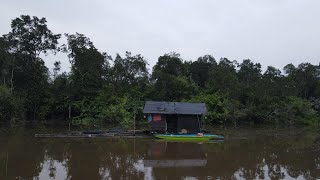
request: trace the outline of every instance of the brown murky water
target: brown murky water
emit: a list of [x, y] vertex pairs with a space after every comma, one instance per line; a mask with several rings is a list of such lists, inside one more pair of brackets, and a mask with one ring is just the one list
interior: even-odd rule
[[66, 179], [81, 180], [110, 179], [315, 179], [320, 178], [320, 139], [318, 133], [306, 133], [302, 131], [288, 130], [229, 130], [220, 132], [227, 137], [224, 142], [206, 143], [190, 143], [160, 142], [150, 139], [106, 139], [102, 138], [76, 139], [46, 139], [34, 138], [32, 132], [20, 132], [14, 135], [3, 135], [0, 139], [0, 179]]

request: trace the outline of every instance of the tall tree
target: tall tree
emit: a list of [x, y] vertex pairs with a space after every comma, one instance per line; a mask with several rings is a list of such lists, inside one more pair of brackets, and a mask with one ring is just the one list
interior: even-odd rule
[[55, 52], [59, 50], [58, 45], [58, 40], [61, 35], [52, 33], [52, 31], [48, 29], [46, 18], [31, 17], [28, 15], [22, 15], [12, 21], [11, 25], [12, 31], [2, 37], [9, 43], [9, 53], [13, 56], [12, 65], [10, 70], [11, 78], [11, 89], [14, 89], [26, 99], [25, 104], [28, 111], [27, 116], [31, 119], [39, 118], [42, 113], [41, 109], [45, 103], [48, 84], [48, 71], [44, 64], [43, 60], [39, 57], [42, 53], [46, 54], [49, 51]]
[[272, 66], [268, 66], [266, 71], [265, 71], [263, 75], [262, 86], [264, 90], [264, 96], [274, 97], [278, 97], [285, 96], [285, 95], [288, 90], [288, 88], [284, 86], [284, 77], [279, 69], [276, 69], [276, 68]]
[[199, 86], [203, 88], [207, 86], [208, 86], [209, 70], [213, 68], [213, 67], [217, 65], [217, 63], [212, 55], [205, 55], [205, 56], [199, 57], [197, 61], [192, 62], [190, 65], [190, 71], [193, 81]]
[[294, 90], [295, 94], [291, 94], [291, 95], [295, 95], [300, 97], [309, 99], [310, 98], [319, 98], [320, 96], [320, 66], [309, 64], [311, 63], [302, 63], [297, 66], [296, 68], [293, 64], [289, 64], [284, 67], [284, 70], [286, 74], [288, 79], [287, 82], [287, 86], [289, 86]]
[[140, 93], [146, 90], [146, 88], [148, 81], [148, 77], [147, 62], [144, 58], [144, 57], [139, 54], [137, 55], [133, 55], [129, 52], [126, 52], [125, 58], [122, 58], [118, 53], [114, 61], [114, 65], [111, 69], [111, 81], [114, 87], [119, 94], [122, 94], [126, 92], [130, 93], [131, 90], [134, 90], [134, 94]]
[[252, 103], [255, 99], [259, 97], [261, 93], [260, 90], [261, 90], [260, 86], [262, 77], [261, 71], [262, 72], [260, 63], [255, 63], [248, 59], [242, 62], [238, 67], [240, 68], [238, 72], [238, 76], [242, 90], [241, 93], [241, 101], [245, 103], [244, 104], [248, 103]]
[[75, 99], [81, 99], [84, 97], [93, 98], [97, 96], [103, 84], [104, 66], [108, 66], [109, 62], [108, 63], [109, 57], [106, 53], [102, 53], [98, 51], [88, 37], [82, 34], [77, 33], [75, 34], [66, 34], [67, 39], [68, 41], [67, 45], [64, 45], [64, 52], [68, 53], [68, 56], [70, 60], [71, 66], [71, 74], [72, 88], [74, 93]]
[[262, 72], [260, 63], [255, 63], [248, 59], [242, 62], [238, 67], [240, 68], [237, 74], [238, 75], [239, 83], [241, 91], [237, 92], [239, 93], [239, 100], [244, 106], [243, 112], [244, 111], [245, 111], [247, 115], [246, 120], [249, 121], [253, 121], [260, 120], [262, 115], [256, 112], [261, 112], [259, 108], [264, 102], [262, 95], [264, 91], [264, 90], [261, 85], [262, 80], [262, 76], [261, 72]]
[[12, 20], [11, 25], [12, 31], [3, 36], [12, 43], [11, 51], [17, 53], [26, 54], [30, 56], [33, 60], [37, 60], [41, 53], [46, 53], [49, 51], [57, 52], [55, 51], [58, 50], [58, 39], [62, 36], [59, 34], [54, 34], [47, 26], [47, 22], [45, 18], [39, 18], [35, 16], [31, 17], [28, 15], [22, 15]]
[[175, 53], [168, 54], [163, 55], [165, 56], [160, 56], [157, 63], [153, 69], [152, 79], [154, 83], [153, 90], [151, 94], [153, 99], [164, 100], [175, 101], [179, 101], [183, 99], [189, 98], [196, 90], [195, 84], [190, 80], [190, 78], [186, 76], [187, 72], [186, 66], [181, 59], [179, 54]]
[[0, 74], [1, 80], [1, 84], [5, 86], [12, 87], [11, 71], [13, 64], [13, 56], [10, 54], [9, 49], [9, 44], [4, 38], [0, 37], [0, 70], [1, 70]]
[[211, 91], [220, 91], [221, 93], [228, 94], [235, 97], [238, 92], [238, 79], [236, 70], [237, 62], [235, 61], [231, 61], [226, 58], [221, 58], [219, 62], [216, 66], [214, 66], [209, 70], [208, 85], [208, 89]]

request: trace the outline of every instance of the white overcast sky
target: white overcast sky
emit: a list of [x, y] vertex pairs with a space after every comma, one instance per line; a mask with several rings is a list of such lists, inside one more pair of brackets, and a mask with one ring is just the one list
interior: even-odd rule
[[[26, 13], [31, 16], [46, 17], [49, 28], [55, 33], [82, 33], [89, 37], [98, 49], [113, 56], [117, 53], [124, 54], [125, 51], [130, 51], [135, 54], [142, 54], [148, 61], [151, 67], [156, 63], [159, 56], [172, 51], [180, 53], [185, 60], [195, 60], [200, 56], [207, 54], [213, 55], [217, 60], [221, 57], [226, 57], [240, 62], [244, 59], [250, 59], [263, 65], [263, 69], [270, 65], [280, 68], [289, 63], [298, 64], [302, 62], [308, 62], [319, 65], [320, 55], [320, 0], [222, 0], [123, 0], [56, 0], [52, 1], [38, 0], [2, 0], [0, 8], [0, 35], [10, 32], [10, 23], [12, 19]], [[52, 68], [54, 60], [62, 60], [63, 70], [67, 70], [69, 66], [66, 55], [60, 54], [56, 56], [44, 57], [48, 67]]]

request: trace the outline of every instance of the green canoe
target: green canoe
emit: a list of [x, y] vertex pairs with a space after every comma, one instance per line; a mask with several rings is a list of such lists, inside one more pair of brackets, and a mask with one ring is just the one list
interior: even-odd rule
[[197, 134], [155, 134], [154, 136], [159, 139], [163, 140], [174, 141], [194, 141], [196, 142], [201, 141], [218, 140], [224, 139], [224, 137], [219, 135], [210, 134], [206, 134], [202, 136], [198, 136]]

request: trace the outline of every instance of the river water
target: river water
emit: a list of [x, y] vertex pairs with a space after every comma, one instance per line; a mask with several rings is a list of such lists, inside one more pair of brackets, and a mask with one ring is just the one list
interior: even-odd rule
[[34, 138], [34, 131], [21, 130], [12, 135], [4, 134], [0, 137], [0, 179], [38, 179], [42, 180], [53, 179], [93, 180], [98, 179], [315, 179], [320, 178], [320, 135], [316, 132], [310, 133], [300, 130], [234, 129], [232, 130], [219, 130], [219, 133], [226, 137], [225, 141], [221, 142], [201, 143], [161, 142], [151, 139], [117, 139], [95, 138]]

